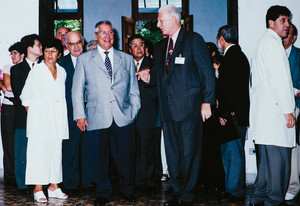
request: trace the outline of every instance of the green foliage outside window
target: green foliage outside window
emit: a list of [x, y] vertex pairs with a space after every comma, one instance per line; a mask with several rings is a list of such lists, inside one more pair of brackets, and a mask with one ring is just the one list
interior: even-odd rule
[[162, 34], [160, 29], [156, 27], [157, 21], [158, 20], [154, 20], [148, 21], [150, 20], [143, 20], [145, 21], [141, 21], [137, 22], [137, 33], [141, 34], [145, 39], [149, 41], [154, 45], [162, 39]]
[[81, 32], [82, 27], [82, 23], [81, 20], [55, 20], [54, 23], [54, 35], [56, 35], [56, 31], [58, 28], [63, 26], [64, 27], [68, 28], [68, 29], [73, 31], [77, 31]]

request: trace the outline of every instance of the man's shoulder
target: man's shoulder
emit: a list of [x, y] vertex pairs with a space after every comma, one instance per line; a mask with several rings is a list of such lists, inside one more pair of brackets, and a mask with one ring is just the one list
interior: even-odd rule
[[292, 47], [292, 51], [293, 49], [295, 53], [299, 56], [300, 56], [300, 48], [296, 47], [293, 45]]
[[17, 72], [24, 68], [24, 67], [29, 66], [25, 59], [24, 58], [24, 62], [23, 60], [22, 62], [11, 67], [11, 72], [14, 73], [12, 72]]

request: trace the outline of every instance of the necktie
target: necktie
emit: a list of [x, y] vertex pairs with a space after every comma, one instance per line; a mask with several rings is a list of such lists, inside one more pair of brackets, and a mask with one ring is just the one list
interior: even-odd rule
[[174, 39], [170, 38], [168, 50], [166, 62], [166, 73], [168, 74], [171, 61], [173, 50], [173, 40]]
[[34, 67], [35, 63], [32, 63], [32, 69]]
[[111, 80], [112, 82], [112, 69], [111, 62], [108, 56], [108, 53], [110, 52], [106, 51], [104, 52], [106, 56], [105, 59], [105, 65], [106, 67]]
[[136, 72], [138, 72], [139, 62], [137, 62], [135, 66]]

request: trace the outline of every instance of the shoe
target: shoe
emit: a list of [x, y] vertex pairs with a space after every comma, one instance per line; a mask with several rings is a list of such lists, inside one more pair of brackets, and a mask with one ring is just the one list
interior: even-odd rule
[[105, 204], [109, 202], [109, 200], [104, 198], [97, 197], [95, 201], [94, 202], [94, 206], [104, 206]]
[[297, 205], [296, 201], [294, 200], [296, 199], [291, 199], [293, 200], [285, 200], [284, 204], [287, 205]]
[[243, 201], [245, 200], [245, 197], [238, 197], [226, 192], [222, 194], [219, 200], [219, 203], [225, 204], [226, 203], [231, 203]]
[[129, 196], [124, 196], [124, 199], [128, 202], [132, 203], [136, 202], [136, 198], [133, 194]]
[[24, 195], [30, 195], [32, 192], [33, 191], [27, 188], [25, 189], [19, 189], [19, 192]]
[[69, 195], [67, 196], [76, 196], [79, 192], [79, 190], [77, 189], [64, 189], [65, 193]]
[[59, 187], [58, 189], [57, 189], [53, 191], [52, 191], [48, 189], [48, 197], [51, 198], [65, 199], [69, 198], [67, 197], [69, 196], [62, 192], [62, 191]]
[[43, 203], [47, 202], [46, 196], [44, 195], [43, 191], [40, 191], [33, 193], [34, 197], [34, 200], [38, 202]]
[[192, 206], [193, 205], [193, 201], [191, 202], [179, 201], [179, 205], [182, 206]]
[[163, 203], [164, 206], [179, 206], [181, 204], [178, 199], [178, 197], [173, 197], [172, 199], [168, 201]]
[[249, 206], [264, 206], [264, 204], [263, 203], [259, 203], [255, 204], [256, 203], [251, 204], [250, 202]]

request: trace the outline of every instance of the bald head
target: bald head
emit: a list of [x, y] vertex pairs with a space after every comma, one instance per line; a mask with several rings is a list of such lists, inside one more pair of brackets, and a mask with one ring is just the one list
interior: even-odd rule
[[79, 32], [75, 31], [72, 31], [68, 32], [65, 38], [65, 42], [67, 46], [67, 48], [72, 56], [77, 57], [83, 52], [83, 42], [84, 40], [82, 36]]

